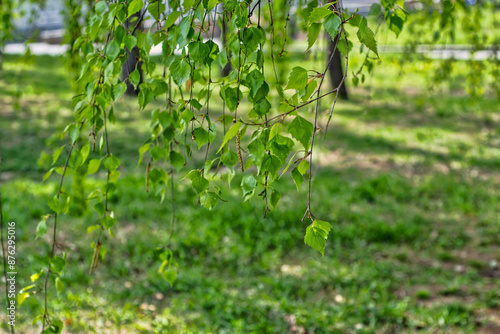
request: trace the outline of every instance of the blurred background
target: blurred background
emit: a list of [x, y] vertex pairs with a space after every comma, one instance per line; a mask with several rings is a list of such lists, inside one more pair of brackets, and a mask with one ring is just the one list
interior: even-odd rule
[[[303, 243], [306, 224], [300, 221], [306, 208], [307, 186], [298, 190], [288, 175], [276, 183], [282, 195], [277, 209], [264, 217], [261, 197], [242, 202], [240, 185], [243, 174], [238, 172], [231, 182], [224, 173], [210, 176], [221, 187], [224, 201], [211, 211], [200, 206], [189, 182], [182, 180], [189, 167], [175, 174], [174, 198], [177, 221], [171, 247], [177, 264], [177, 279], [172, 286], [158, 274], [160, 252], [157, 248], [170, 235], [171, 197], [162, 202], [159, 196], [145, 190], [145, 163], [138, 165], [139, 145], [150, 136], [151, 111], [163, 103], [158, 100], [140, 112], [135, 97], [124, 96], [115, 106], [116, 123], [109, 125], [111, 151], [121, 160], [119, 188], [110, 199], [119, 226], [113, 237], [105, 240], [106, 255], [92, 275], [88, 275], [93, 253], [90, 243], [96, 238], [86, 232], [99, 218], [85, 202], [90, 190], [105, 183], [105, 171], [86, 177], [74, 175], [65, 179], [74, 196], [82, 197], [60, 221], [59, 246], [67, 251], [67, 265], [61, 280], [65, 290], [51, 292], [51, 306], [65, 323], [65, 333], [500, 333], [500, 108], [500, 6], [496, 1], [462, 2], [464, 10], [456, 10], [453, 22], [443, 24], [443, 1], [406, 1], [407, 21], [398, 38], [372, 8], [372, 0], [343, 1], [344, 7], [368, 17], [377, 40], [380, 58], [355, 44], [350, 54], [344, 95], [337, 104], [328, 130], [324, 132], [333, 97], [321, 100], [320, 134], [315, 147], [312, 203], [316, 214], [333, 225], [323, 257]], [[17, 222], [18, 288], [32, 286], [30, 276], [44, 269], [50, 249], [49, 234], [34, 242], [38, 222], [49, 210], [47, 202], [57, 191], [58, 178], [41, 179], [52, 164], [52, 151], [61, 145], [61, 132], [73, 118], [74, 74], [69, 56], [67, 14], [61, 1], [47, 0], [44, 5], [26, 4], [15, 9], [10, 36], [2, 35], [0, 80], [1, 180], [4, 220]], [[276, 64], [284, 83], [293, 66], [323, 69], [329, 52], [326, 36], [307, 52], [307, 35], [298, 18], [304, 3], [273, 1], [276, 16], [291, 14], [288, 51]], [[40, 324], [30, 325], [43, 306], [40, 281], [24, 295], [18, 309], [19, 333], [39, 332]], [[202, 152], [193, 154], [192, 166], [202, 163]], [[161, 48], [152, 50], [151, 57], [159, 64]], [[222, 105], [215, 106], [214, 119], [222, 113]], [[220, 130], [213, 148], [223, 142]], [[0, 325], [6, 329], [6, 318], [2, 312]], [[148, 29], [154, 21], [146, 20], [143, 29]], [[81, 3], [84, 14], [89, 3]]]

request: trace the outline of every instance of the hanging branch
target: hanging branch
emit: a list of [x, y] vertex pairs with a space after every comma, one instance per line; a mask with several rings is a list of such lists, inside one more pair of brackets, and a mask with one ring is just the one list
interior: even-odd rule
[[[44, 312], [43, 317], [42, 334], [45, 330], [46, 326], [50, 326], [50, 320], [48, 310], [48, 302], [47, 298], [48, 294], [48, 283], [50, 276], [51, 272], [51, 262], [54, 257], [56, 244], [57, 244], [57, 223], [58, 213], [54, 211], [54, 217], [53, 236], [50, 255], [48, 264], [47, 273], [44, 285]], [[62, 174], [60, 180], [56, 197], [58, 201], [60, 196], [64, 179], [71, 155], [76, 145], [76, 140], [71, 146], [66, 161], [64, 165]], [[81, 123], [79, 130], [81, 130], [84, 124], [85, 119]]]
[[272, 1], [268, 0], [270, 16], [271, 37], [272, 42], [271, 43], [271, 59], [273, 66], [274, 73], [277, 85], [279, 83], [278, 77], [275, 65], [274, 52], [275, 39], [274, 28], [274, 21], [273, 16]]
[[[99, 224], [101, 228], [99, 229], [99, 233], [97, 238], [97, 242], [95, 244], [94, 254], [89, 274], [92, 274], [93, 270], [97, 267], [99, 259], [101, 245], [101, 238], [104, 227], [101, 221]], [[104, 123], [104, 134], [106, 145], [106, 157], [110, 157], [109, 141], [108, 137], [107, 124], [107, 117], [105, 109], [103, 109]], [[106, 175], [105, 210], [105, 214], [109, 213], [108, 204], [108, 196], [110, 179], [111, 171], [112, 170], [108, 169]]]
[[280, 54], [280, 56], [284, 53], [287, 40], [287, 29], [288, 23], [290, 20], [290, 12], [291, 10], [292, 0], [289, 0], [288, 5], [288, 7], [287, 16], [285, 20], [284, 33], [284, 39], [282, 47]]
[[[308, 187], [308, 195], [307, 208], [302, 219], [302, 222], [306, 216], [310, 217], [312, 223], [314, 220], [314, 216], [311, 211], [311, 204], [312, 182], [312, 168], [313, 162], [312, 164], [314, 142], [316, 133], [319, 129], [317, 125], [317, 121], [319, 109], [320, 95], [320, 91], [326, 74], [334, 57], [334, 53], [332, 53], [329, 60], [327, 65], [321, 76], [320, 82], [317, 89], [317, 93], [315, 109], [314, 116], [314, 125], [312, 134], [311, 143], [310, 149], [308, 153], [309, 155], [309, 164]], [[339, 91], [337, 90], [340, 88], [340, 84], [335, 90]], [[342, 25], [342, 29], [345, 33], [343, 26]]]
[[[262, 59], [265, 36], [260, 37], [262, 31], [261, 26], [261, 5], [265, 7], [265, 3], [259, 0], [255, 3], [238, 1], [230, 7], [223, 9], [223, 31], [226, 24], [225, 17], [233, 12], [230, 22], [232, 30], [229, 34], [230, 45], [224, 44], [228, 57], [233, 50], [232, 59], [234, 63], [238, 61], [237, 73], [232, 73], [231, 78], [237, 77], [235, 82], [228, 82], [227, 87], [230, 91], [227, 96], [223, 90], [222, 110], [223, 122], [224, 143], [220, 150], [222, 154], [231, 153], [232, 169], [238, 162], [243, 172], [245, 167], [242, 154], [245, 147], [241, 147], [243, 134], [247, 127], [240, 128], [241, 124], [253, 126], [252, 130], [256, 130], [252, 139], [258, 139], [258, 158], [250, 157], [248, 161], [258, 165], [257, 180], [251, 175], [245, 175], [252, 181], [247, 188], [251, 188], [249, 192], [243, 188], [245, 195], [253, 196], [257, 186], [264, 186], [264, 191], [260, 194], [265, 200], [264, 217], [271, 206], [275, 207], [277, 203], [272, 181], [276, 178], [277, 172], [287, 160], [288, 155], [293, 151], [294, 141], [289, 138], [281, 139], [282, 140], [288, 139], [291, 143], [288, 151], [273, 148], [269, 132], [269, 127], [284, 122], [285, 118], [305, 106], [314, 107], [314, 125], [304, 119], [303, 127], [307, 129], [307, 134], [302, 139], [300, 135], [296, 136], [289, 127], [288, 131], [295, 140], [301, 143], [305, 142], [305, 152], [301, 150], [295, 153], [290, 160], [291, 164], [296, 154], [304, 152], [303, 157], [295, 161], [305, 161], [309, 158], [308, 192], [307, 207], [302, 220], [309, 217], [315, 226], [314, 217], [311, 209], [313, 153], [317, 131], [319, 131], [318, 122], [321, 99], [335, 92], [335, 97], [330, 111], [326, 129], [327, 129], [335, 107], [340, 87], [347, 76], [349, 46], [344, 24], [355, 16], [345, 19], [342, 13], [336, 11], [326, 12], [327, 16], [337, 15], [336, 28], [335, 33], [339, 32], [335, 42], [335, 51], [343, 36], [346, 42], [346, 70], [340, 85], [325, 93], [321, 92], [325, 77], [333, 59], [334, 51], [329, 58], [327, 66], [322, 73], [315, 71], [315, 75], [310, 75], [306, 69], [299, 67], [303, 72], [295, 86], [291, 85], [288, 89], [295, 89], [295, 95], [289, 99], [282, 99], [281, 111], [276, 111], [277, 107], [273, 109], [268, 100], [269, 87], [265, 80], [264, 72], [264, 62], [270, 61]], [[147, 52], [149, 47], [163, 43], [163, 53], [168, 59], [163, 58], [164, 65], [163, 72], [163, 78], [152, 73], [146, 74], [151, 76], [141, 81], [140, 89], [143, 95], [139, 94], [139, 104], [142, 109], [148, 103], [162, 94], [167, 93], [166, 101], [169, 114], [164, 110], [160, 111], [161, 116], [167, 116], [168, 125], [164, 124], [161, 120], [153, 126], [157, 127], [152, 131], [154, 150], [163, 149], [161, 155], [166, 162], [166, 153], [170, 144], [170, 153], [178, 154], [181, 161], [183, 157], [176, 151], [182, 148], [182, 138], [184, 134], [184, 156], [186, 162], [188, 157], [188, 147], [187, 136], [190, 129], [194, 139], [195, 127], [200, 126], [203, 131], [208, 127], [208, 143], [198, 141], [200, 153], [204, 155], [202, 168], [196, 170], [196, 178], [191, 179], [192, 184], [198, 195], [198, 200], [207, 207], [212, 208], [212, 203], [206, 203], [207, 195], [214, 196], [209, 181], [204, 177], [210, 170], [205, 170], [212, 145], [210, 137], [214, 130], [215, 123], [211, 123], [210, 114], [214, 109], [211, 93], [219, 84], [212, 82], [212, 60], [207, 62], [208, 57], [214, 57], [211, 48], [207, 56], [206, 49], [207, 43], [203, 43], [204, 32], [206, 32], [207, 39], [213, 42], [215, 29], [212, 28], [212, 34], [210, 38], [209, 31], [211, 25], [215, 26], [218, 14], [216, 6], [212, 22], [211, 10], [215, 7], [210, 7], [213, 2], [206, 2], [200, 0], [196, 1], [177, 3], [173, 4], [169, 2], [164, 6], [165, 10], [162, 14], [159, 6], [165, 4], [161, 0], [158, 4], [158, 11], [150, 14], [156, 17], [156, 26], [157, 30], [153, 35], [150, 30], [147, 34], [138, 31], [138, 39], [126, 33], [126, 37], [133, 37], [129, 42], [133, 42], [134, 46], [139, 42], [138, 47], [142, 53]], [[110, 149], [107, 120], [110, 115], [110, 110], [106, 111], [104, 105], [108, 105], [108, 101], [100, 104], [101, 98], [115, 99], [115, 90], [124, 83], [112, 84], [106, 83], [107, 79], [114, 78], [114, 62], [108, 68], [112, 71], [104, 70], [104, 63], [108, 64], [106, 50], [114, 30], [115, 21], [111, 22], [112, 16], [119, 12], [125, 20], [131, 16], [126, 13], [133, 2], [122, 4], [113, 3], [117, 8], [115, 13], [108, 7], [106, 2], [100, 1], [95, 5], [96, 9], [100, 6], [96, 13], [107, 19], [102, 27], [98, 27], [94, 35], [90, 35], [86, 43], [94, 45], [101, 40], [101, 36], [109, 30], [104, 47], [101, 53], [102, 62], [98, 80], [92, 81], [92, 86], [88, 87], [88, 93], [85, 98], [85, 103], [89, 103], [92, 110], [88, 110], [88, 114], [85, 114], [92, 128], [91, 132], [94, 152], [97, 132], [101, 131], [100, 110], [104, 116], [104, 127], [102, 137], [106, 142], [106, 159], [112, 156]], [[280, 36], [281, 30], [275, 31], [275, 19], [277, 24], [282, 27], [283, 17], [281, 12], [274, 11], [287, 10], [285, 0], [282, 8], [273, 8], [273, 2], [268, 0], [269, 12], [269, 21], [265, 26], [265, 34], [271, 34], [270, 47], [272, 65], [267, 62], [266, 66], [272, 66], [278, 91], [282, 97], [284, 96], [283, 89], [280, 85], [274, 51], [276, 42], [278, 37], [278, 44], [281, 44]], [[51, 264], [55, 256], [57, 241], [57, 220], [61, 212], [54, 210], [54, 219], [53, 236], [47, 274], [45, 278], [44, 298], [43, 331], [50, 323], [48, 308], [48, 283], [56, 263]], [[171, 203], [172, 214], [170, 232], [166, 231], [168, 237], [164, 245], [165, 251], [172, 254], [170, 248], [176, 222], [175, 210], [174, 165], [170, 159], [170, 171]], [[252, 119], [253, 115], [259, 115], [253, 120], [243, 120], [244, 116], [240, 104], [243, 104], [244, 98], [240, 89], [242, 85], [249, 88], [252, 93], [258, 92], [259, 98], [254, 94], [247, 99], [254, 104], [251, 115], [245, 117]], [[106, 165], [106, 191], [104, 195], [104, 214], [102, 214], [102, 194], [100, 198], [101, 213], [107, 220], [110, 211], [108, 207], [109, 197], [109, 185], [114, 179], [114, 169]], [[132, 31], [133, 35], [140, 26], [147, 14], [153, 7], [147, 6], [156, 3], [152, 1], [145, 1], [145, 8], [138, 9], [136, 4], [130, 13], [136, 15], [141, 10], [140, 15]], [[99, 259], [102, 233], [107, 230], [103, 225], [108, 226], [105, 220], [101, 220], [99, 233], [95, 247], [90, 273], [97, 266]], [[285, 51], [288, 38], [287, 34], [293, 2], [289, 0], [284, 27], [284, 39], [282, 47], [277, 46], [277, 57], [281, 56]], [[122, 37], [115, 37], [117, 41], [113, 41], [114, 47], [112, 61], [117, 62], [123, 60], [124, 54], [123, 45], [133, 45], [124, 42]], [[62, 192], [62, 187], [69, 163], [77, 141], [73, 141], [63, 168], [56, 197], [58, 200]], [[175, 87], [172, 81], [174, 81], [179, 91], [182, 102], [177, 110], [173, 110], [172, 91]], [[225, 108], [227, 104], [229, 111], [234, 113], [234, 122], [239, 124], [227, 131], [225, 121], [226, 113]], [[195, 85], [200, 92], [197, 98], [203, 101], [204, 89], [207, 88], [206, 101], [206, 109], [203, 113], [203, 105], [197, 106], [193, 97]], [[162, 191], [162, 201], [168, 189], [167, 170], [168, 166], [161, 170], [164, 176], [165, 187]], [[208, 83], [205, 87], [205, 71], [202, 80], [198, 80], [198, 74], [201, 70], [205, 70], [208, 64]], [[236, 141], [237, 161], [234, 152], [226, 150], [230, 147], [227, 140]], [[258, 19], [257, 23], [258, 31], [255, 30], [255, 23], [251, 16], [258, 7]], [[324, 24], [326, 28], [326, 17], [324, 16], [314, 22], [317, 33], [321, 24], [316, 22], [325, 19]], [[147, 169], [148, 174], [156, 160], [152, 154]], [[196, 32], [194, 28], [195, 20], [201, 21], [200, 31]], [[251, 54], [257, 50], [256, 42], [258, 38], [259, 48], [255, 61]], [[318, 87], [314, 89], [317, 81], [313, 82], [314, 86], [307, 86], [312, 80], [320, 79]], [[77, 127], [81, 130], [87, 120], [84, 117]], [[146, 55], [143, 60], [148, 67], [148, 73], [150, 60]], [[154, 183], [153, 178], [146, 174], [146, 182]], [[254, 74], [249, 75], [254, 66], [253, 61], [257, 64]], [[306, 86], [309, 90], [307, 97], [302, 91]], [[169, 66], [168, 84], [166, 86], [167, 66]], [[119, 29], [124, 30], [119, 24], [115, 35], [119, 35]], [[163, 130], [161, 137], [155, 130]], [[175, 60], [179, 66], [170, 66]], [[95, 52], [91, 57], [96, 57], [100, 52]], [[362, 33], [372, 32], [365, 26], [366, 30]], [[151, 139], [148, 139], [147, 145], [149, 149]], [[180, 17], [181, 23], [177, 25], [175, 24]], [[208, 29], [205, 28], [205, 21], [208, 21]], [[172, 20], [169, 15], [176, 12]], [[281, 130], [281, 126], [277, 126], [278, 134]], [[315, 246], [320, 252], [324, 251], [324, 244], [322, 250]], [[169, 127], [170, 134], [166, 132], [166, 127]], [[202, 153], [202, 147], [205, 143], [206, 147]], [[167, 265], [172, 265], [170, 257]], [[234, 54], [238, 46], [238, 55]], [[184, 91], [188, 99], [184, 100]], [[218, 157], [220, 166], [222, 157]], [[254, 154], [249, 148], [249, 155]], [[300, 173], [304, 175], [305, 167]], [[185, 51], [186, 46], [191, 54]], [[252, 78], [255, 73], [258, 79]], [[305, 102], [299, 103], [298, 98]], [[223, 81], [221, 86], [226, 88]], [[250, 31], [252, 35], [245, 35]], [[178, 56], [180, 50], [183, 55]], [[93, 59], [93, 66], [97, 60]], [[272, 74], [268, 73], [272, 81]], [[153, 93], [152, 97], [146, 93]], [[161, 27], [164, 21], [166, 26]], [[208, 125], [205, 127], [205, 118]], [[166, 22], [170, 19], [168, 27]], [[170, 29], [171, 25], [176, 29]], [[141, 151], [141, 159], [144, 152]], [[228, 37], [224, 34], [223, 39]], [[194, 109], [198, 110], [195, 115]], [[95, 89], [90, 93], [91, 88]], [[264, 142], [264, 149], [261, 148]], [[285, 167], [284, 172], [289, 168]], [[275, 13], [280, 14], [275, 17]], [[273, 99], [270, 94], [269, 99]], [[197, 177], [201, 174], [201, 179]], [[375, 43], [366, 43], [372, 45]], [[231, 59], [228, 59], [230, 65]], [[312, 125], [312, 134], [310, 131]], [[237, 29], [232, 26], [236, 25]], [[116, 57], [121, 53], [120, 57]]]
[[[44, 310], [42, 322], [42, 334], [51, 323], [48, 311], [48, 283], [52, 272], [51, 267], [51, 262], [54, 257], [55, 253], [55, 249], [57, 242], [57, 223], [58, 213], [54, 211], [54, 217], [53, 236], [49, 261], [47, 269], [47, 273], [44, 284]], [[59, 200], [64, 180], [70, 159], [76, 145], [77, 141], [76, 139], [72, 144], [69, 151], [64, 165], [62, 174], [61, 175], [57, 193], [56, 195], [56, 199]], [[103, 58], [106, 53], [106, 49], [109, 43], [112, 32], [112, 30], [108, 32], [108, 33], [104, 47], [102, 53]], [[103, 62], [101, 62], [101, 67], [98, 82], [98, 86], [104, 78], [104, 73]], [[92, 96], [92, 109], [96, 101], [97, 95], [97, 89], [95, 89]], [[79, 132], [81, 131], [86, 121], [84, 117], [80, 123]], [[94, 134], [93, 133], [95, 139], [95, 133]]]

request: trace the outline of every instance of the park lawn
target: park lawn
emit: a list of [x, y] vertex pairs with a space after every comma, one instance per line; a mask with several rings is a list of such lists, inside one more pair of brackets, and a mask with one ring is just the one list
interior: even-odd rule
[[[67, 254], [67, 264], [61, 279], [65, 289], [58, 293], [51, 282], [50, 309], [66, 324], [65, 333], [476, 333], [500, 333], [500, 269], [499, 211], [500, 155], [498, 102], [490, 97], [468, 99], [460, 86], [426, 88], [430, 71], [440, 66], [438, 61], [419, 60], [406, 65], [402, 76], [395, 70], [399, 57], [388, 55], [363, 86], [350, 89], [351, 101], [339, 102], [328, 131], [324, 133], [330, 100], [320, 106], [322, 113], [314, 170], [313, 213], [333, 226], [323, 257], [303, 243], [306, 224], [300, 221], [306, 207], [306, 183], [297, 191], [288, 174], [275, 185], [282, 195], [277, 210], [263, 218], [263, 203], [260, 197], [242, 203], [239, 174], [228, 188], [227, 171], [211, 174], [221, 188], [224, 201], [211, 211], [199, 206], [189, 183], [181, 180], [189, 169], [174, 173], [176, 222], [171, 246], [178, 266], [177, 280], [172, 287], [157, 273], [160, 263], [158, 248], [165, 244], [171, 229], [171, 196], [161, 202], [159, 196], [145, 190], [145, 163], [137, 167], [138, 149], [148, 136], [150, 112], [154, 106], [138, 111], [133, 101], [120, 101], [114, 109], [118, 120], [110, 129], [111, 151], [121, 159], [119, 189], [109, 200], [117, 219], [113, 238], [103, 238], [106, 255], [92, 276], [88, 274], [97, 232], [86, 234], [86, 229], [97, 222], [97, 214], [89, 208], [74, 208], [74, 212], [87, 212], [83, 217], [62, 216], [59, 224], [58, 241]], [[29, 276], [41, 270], [49, 252], [49, 234], [34, 242], [37, 223], [49, 210], [47, 200], [55, 194], [58, 180], [55, 176], [40, 182], [50, 163], [47, 158], [60, 142], [55, 133], [62, 130], [71, 118], [71, 88], [58, 58], [36, 57], [33, 63], [20, 66], [16, 57], [7, 56], [0, 77], [0, 93], [2, 141], [2, 195], [5, 220], [17, 222], [18, 288], [32, 284]], [[17, 330], [21, 333], [39, 332], [40, 322], [32, 328], [31, 321], [43, 310], [42, 294], [34, 293], [19, 308]], [[104, 174], [96, 174], [80, 183], [68, 176], [67, 185], [78, 185], [86, 195], [105, 180]], [[191, 166], [202, 165], [202, 153], [195, 154]], [[30, 291], [39, 292], [42, 284], [40, 279]], [[222, 142], [220, 128], [214, 149]], [[359, 59], [353, 58], [352, 69], [359, 67]], [[220, 106], [213, 111], [214, 119], [220, 114]]]

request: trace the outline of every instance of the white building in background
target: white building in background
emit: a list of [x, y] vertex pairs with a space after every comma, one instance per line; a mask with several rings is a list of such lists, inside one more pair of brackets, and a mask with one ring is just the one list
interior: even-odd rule
[[[20, 8], [27, 14], [22, 17], [15, 19], [14, 24], [17, 32], [16, 39], [22, 39], [28, 37], [32, 31], [38, 30], [40, 33], [40, 39], [45, 40], [55, 40], [62, 36], [62, 31], [64, 28], [64, 18], [62, 14], [64, 0], [46, 0], [43, 7], [33, 4], [26, 3]], [[372, 3], [379, 2], [379, 0], [344, 0], [343, 3], [345, 8], [352, 10], [359, 8], [359, 14], [367, 14]], [[34, 12], [34, 21], [30, 22], [30, 12]], [[146, 26], [148, 25], [146, 21]]]
[[[23, 16], [16, 18], [13, 23], [17, 31], [24, 34], [37, 29], [41, 31], [60, 30], [64, 28], [64, 22], [62, 13], [64, 0], [46, 0], [43, 8], [38, 5], [25, 3], [15, 11], [22, 11], [26, 13]], [[31, 18], [35, 18], [33, 22], [30, 22]]]

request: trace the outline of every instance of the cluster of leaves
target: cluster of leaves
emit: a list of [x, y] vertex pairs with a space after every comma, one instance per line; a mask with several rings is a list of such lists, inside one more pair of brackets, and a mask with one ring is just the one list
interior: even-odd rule
[[[113, 105], [127, 90], [127, 83], [137, 90], [138, 107], [143, 110], [151, 103], [164, 101], [163, 106], [151, 112], [150, 135], [139, 149], [139, 163], [146, 162], [146, 186], [164, 199], [168, 190], [174, 191], [173, 173], [183, 172], [197, 194], [201, 205], [212, 210], [222, 198], [221, 191], [213, 181], [212, 173], [224, 169], [230, 183], [237, 167], [246, 172], [240, 184], [245, 201], [257, 195], [265, 200], [265, 213], [278, 205], [282, 193], [272, 184], [289, 170], [298, 190], [308, 173], [309, 197], [305, 217], [312, 221], [306, 231], [304, 242], [323, 254], [331, 225], [313, 217], [311, 210], [311, 174], [314, 136], [319, 129], [316, 124], [319, 99], [337, 91], [338, 87], [322, 95], [320, 91], [328, 66], [320, 71], [298, 67], [293, 68], [285, 85], [266, 74], [276, 72], [274, 59], [278, 54], [269, 38], [274, 39], [273, 4], [256, 1], [219, 0], [151, 1], [136, 0], [109, 2], [102, 0], [95, 4], [88, 18], [84, 33], [73, 41], [72, 51], [85, 59], [76, 82], [80, 90], [73, 100], [75, 121], [68, 125], [61, 135], [69, 137], [69, 143], [55, 150], [52, 160], [54, 165], [44, 177], [44, 181], [56, 171], [60, 181], [58, 193], [48, 202], [53, 213], [44, 217], [37, 229], [37, 238], [47, 233], [47, 219], [54, 218], [52, 250], [45, 278], [45, 295], [52, 275], [58, 290], [64, 288], [58, 279], [65, 264], [64, 257], [56, 256], [57, 217], [69, 212], [77, 196], [64, 187], [64, 177], [71, 175], [86, 176], [101, 172], [106, 174], [106, 184], [92, 191], [85, 199], [99, 216], [99, 221], [88, 227], [87, 232], [96, 234], [91, 272], [107, 251], [100, 240], [106, 231], [111, 238], [116, 221], [114, 212], [109, 206], [108, 198], [118, 187], [120, 159], [111, 153], [107, 126], [119, 118]], [[365, 18], [330, 4], [318, 7], [317, 1], [311, 1], [302, 11], [308, 31], [308, 50], [313, 46], [323, 27], [346, 57], [353, 42], [349, 40], [344, 27], [347, 23], [357, 28], [358, 41], [377, 54], [375, 37]], [[175, 281], [177, 267], [167, 241], [163, 247], [162, 263], [159, 271], [171, 285]], [[35, 321], [42, 320], [44, 333], [58, 333], [61, 329], [60, 323], [50, 319], [46, 303], [44, 312]], [[205, 162], [185, 172], [185, 166], [197, 150], [202, 152]], [[222, 115], [216, 121], [210, 117], [212, 98], [224, 106]], [[223, 47], [217, 45], [213, 33], [218, 23], [227, 33]], [[217, 135], [217, 125], [223, 128], [222, 143], [212, 159], [211, 145]], [[160, 65], [149, 55], [154, 46], [162, 46]], [[221, 77], [214, 73], [229, 64], [233, 69], [228, 76]], [[305, 110], [315, 102], [314, 125]], [[126, 74], [126, 80], [121, 81], [122, 68], [129, 68], [129, 61], [136, 66]], [[155, 22], [147, 31], [140, 27], [148, 17]], [[63, 152], [66, 157], [63, 164], [58, 163]], [[218, 90], [220, 100], [212, 94]], [[137, 60], [131, 57], [136, 50]]]

